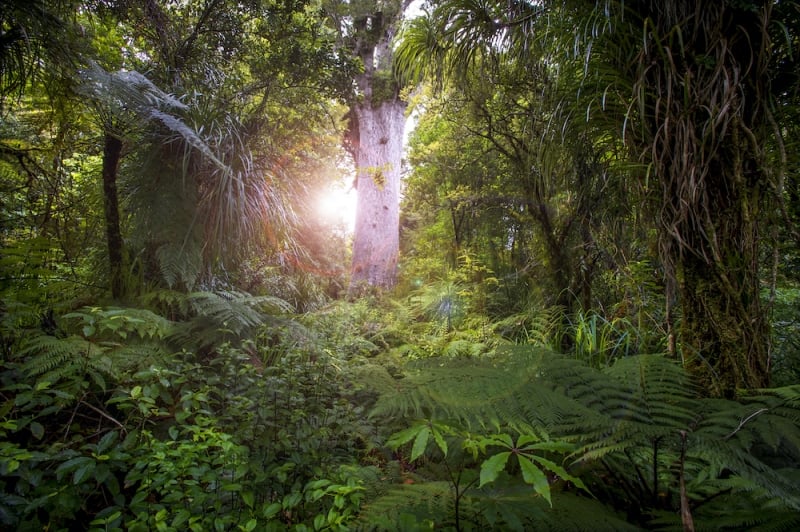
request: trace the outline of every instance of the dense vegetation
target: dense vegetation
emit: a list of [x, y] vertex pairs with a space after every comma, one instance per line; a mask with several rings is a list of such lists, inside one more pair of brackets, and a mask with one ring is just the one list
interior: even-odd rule
[[406, 2], [11, 0], [0, 11], [0, 527], [16, 530], [791, 530], [800, 526], [800, 327], [797, 217], [800, 210], [798, 128], [800, 9], [797, 2], [724, 1], [700, 13], [683, 1], [438, 2], [396, 34], [396, 79], [379, 69], [367, 76], [397, 102], [399, 82], [417, 126], [408, 144], [397, 286], [349, 289], [347, 228], [319, 217], [315, 199], [352, 171], [343, 144], [354, 105], [366, 117], [364, 64], [356, 49]]

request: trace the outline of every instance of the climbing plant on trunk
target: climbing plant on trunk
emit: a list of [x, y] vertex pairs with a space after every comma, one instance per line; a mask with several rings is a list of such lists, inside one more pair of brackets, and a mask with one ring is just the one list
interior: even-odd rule
[[765, 147], [773, 131], [769, 124], [769, 32], [771, 2], [717, 2], [703, 5], [687, 0], [665, 2], [638, 2], [639, 19], [628, 23], [644, 28], [643, 43], [633, 57], [633, 108], [639, 109], [639, 123], [630, 129], [632, 143], [658, 179], [662, 201], [658, 221], [661, 255], [668, 274], [675, 276], [682, 316], [681, 340], [684, 363], [713, 395], [733, 395], [737, 388], [758, 388], [767, 385], [769, 324], [760, 299], [759, 253], [761, 249], [765, 209], [773, 186], [770, 182]]

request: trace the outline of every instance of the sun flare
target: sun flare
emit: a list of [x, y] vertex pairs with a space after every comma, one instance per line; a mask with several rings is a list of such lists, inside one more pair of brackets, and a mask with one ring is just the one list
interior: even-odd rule
[[347, 188], [343, 185], [332, 185], [317, 196], [317, 212], [321, 221], [327, 224], [339, 227], [343, 227], [349, 232], [354, 231], [357, 200], [357, 196], [356, 192], [352, 187]]

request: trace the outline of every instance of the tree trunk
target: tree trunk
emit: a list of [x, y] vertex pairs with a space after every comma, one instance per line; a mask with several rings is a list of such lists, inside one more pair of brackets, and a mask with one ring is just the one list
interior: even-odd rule
[[358, 126], [358, 143], [355, 150], [358, 198], [353, 248], [351, 278], [351, 292], [364, 285], [386, 288], [394, 287], [397, 279], [397, 262], [399, 250], [399, 203], [405, 104], [396, 98], [374, 106], [367, 102], [356, 107], [354, 113]]
[[366, 287], [391, 288], [396, 284], [399, 247], [399, 202], [405, 110], [406, 105], [399, 97], [400, 89], [392, 71], [392, 42], [403, 13], [410, 0], [383, 3], [377, 2], [353, 17], [355, 31], [353, 52], [361, 59], [364, 70], [356, 79], [360, 94], [350, 110], [350, 150], [355, 160], [357, 176], [356, 185], [358, 198], [352, 258], [350, 294], [354, 295]]
[[[662, 208], [658, 215], [663, 257], [668, 271], [675, 273], [681, 313], [681, 351], [686, 368], [694, 375], [705, 392], [715, 396], [734, 396], [738, 388], [757, 388], [768, 384], [768, 354], [769, 324], [761, 309], [759, 276], [760, 212], [766, 205], [767, 178], [763, 153], [768, 88], [769, 38], [762, 30], [768, 26], [769, 6], [758, 14], [729, 2], [699, 4], [692, 0], [672, 0], [664, 10], [661, 2], [648, 4], [652, 12], [652, 27], [648, 32], [649, 41], [638, 59], [641, 109], [651, 110], [645, 117], [647, 135], [641, 139], [645, 153], [649, 153], [661, 185]], [[686, 37], [684, 41], [664, 39], [678, 32]], [[664, 54], [670, 54], [671, 61], [663, 61]]]
[[123, 243], [120, 226], [119, 205], [117, 187], [117, 174], [123, 146], [122, 141], [107, 130], [105, 134], [102, 169], [103, 193], [110, 275], [110, 286], [112, 297], [117, 300], [123, 296], [123, 284], [122, 280], [123, 264]]

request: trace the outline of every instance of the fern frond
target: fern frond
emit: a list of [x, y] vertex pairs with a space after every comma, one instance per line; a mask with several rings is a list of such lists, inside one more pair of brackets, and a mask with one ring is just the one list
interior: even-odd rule
[[433, 482], [406, 484], [392, 489], [388, 493], [369, 503], [362, 510], [359, 521], [359, 530], [398, 530], [404, 527], [428, 523], [437, 529], [500, 530], [542, 530], [570, 532], [577, 530], [600, 530], [633, 531], [639, 529], [600, 503], [591, 499], [565, 492], [554, 493], [555, 502], [552, 507], [542, 498], [536, 496], [529, 486], [507, 480], [489, 488], [463, 490], [459, 502], [458, 526], [455, 525], [455, 493], [451, 484], [444, 482]]
[[22, 367], [23, 371], [31, 376], [40, 376], [69, 365], [78, 360], [83, 359], [88, 360], [96, 357], [103, 352], [97, 345], [79, 336], [72, 335], [65, 338], [59, 338], [47, 335], [36, 335], [26, 339], [20, 353], [26, 360]]
[[106, 389], [106, 378], [113, 374], [113, 363], [107, 355], [107, 348], [76, 335], [60, 338], [47, 335], [35, 335], [26, 339], [20, 354], [26, 359], [21, 368], [28, 376], [35, 377], [38, 382], [53, 384], [62, 381], [72, 381], [65, 389], [74, 388], [80, 389], [85, 381], [91, 380], [101, 389]]
[[618, 359], [614, 365], [601, 370], [553, 353], [520, 346], [499, 349], [493, 355], [464, 358], [435, 357], [407, 363], [405, 375], [387, 388], [372, 411], [374, 417], [443, 420], [474, 430], [480, 426], [512, 432], [528, 426], [577, 445], [572, 464], [595, 476], [593, 490], [620, 491], [617, 480], [609, 483], [607, 470], [626, 480], [625, 497], [636, 505], [650, 504], [664, 492], [677, 501], [678, 479], [683, 473], [690, 497], [695, 503], [738, 492], [749, 500], [775, 503], [776, 512], [800, 511], [800, 490], [796, 481], [800, 459], [800, 410], [797, 406], [798, 387], [762, 391], [737, 401], [701, 398], [680, 365], [661, 356], [643, 355]]
[[174, 342], [184, 345], [206, 348], [226, 341], [240, 339], [252, 333], [269, 320], [271, 315], [288, 312], [292, 307], [287, 301], [271, 296], [255, 296], [242, 292], [221, 290], [213, 292], [194, 292], [185, 295], [186, 306], [189, 314], [185, 322], [178, 325], [170, 338]]
[[426, 521], [436, 522], [452, 514], [454, 501], [451, 485], [447, 482], [434, 482], [412, 483], [397, 486], [386, 494], [363, 507], [359, 519], [359, 524], [366, 530], [396, 530], [399, 523], [415, 524]]
[[170, 288], [182, 285], [190, 289], [194, 287], [199, 276], [202, 264], [202, 257], [197, 246], [186, 246], [176, 242], [169, 242], [159, 246], [155, 253], [159, 265], [161, 276]]

